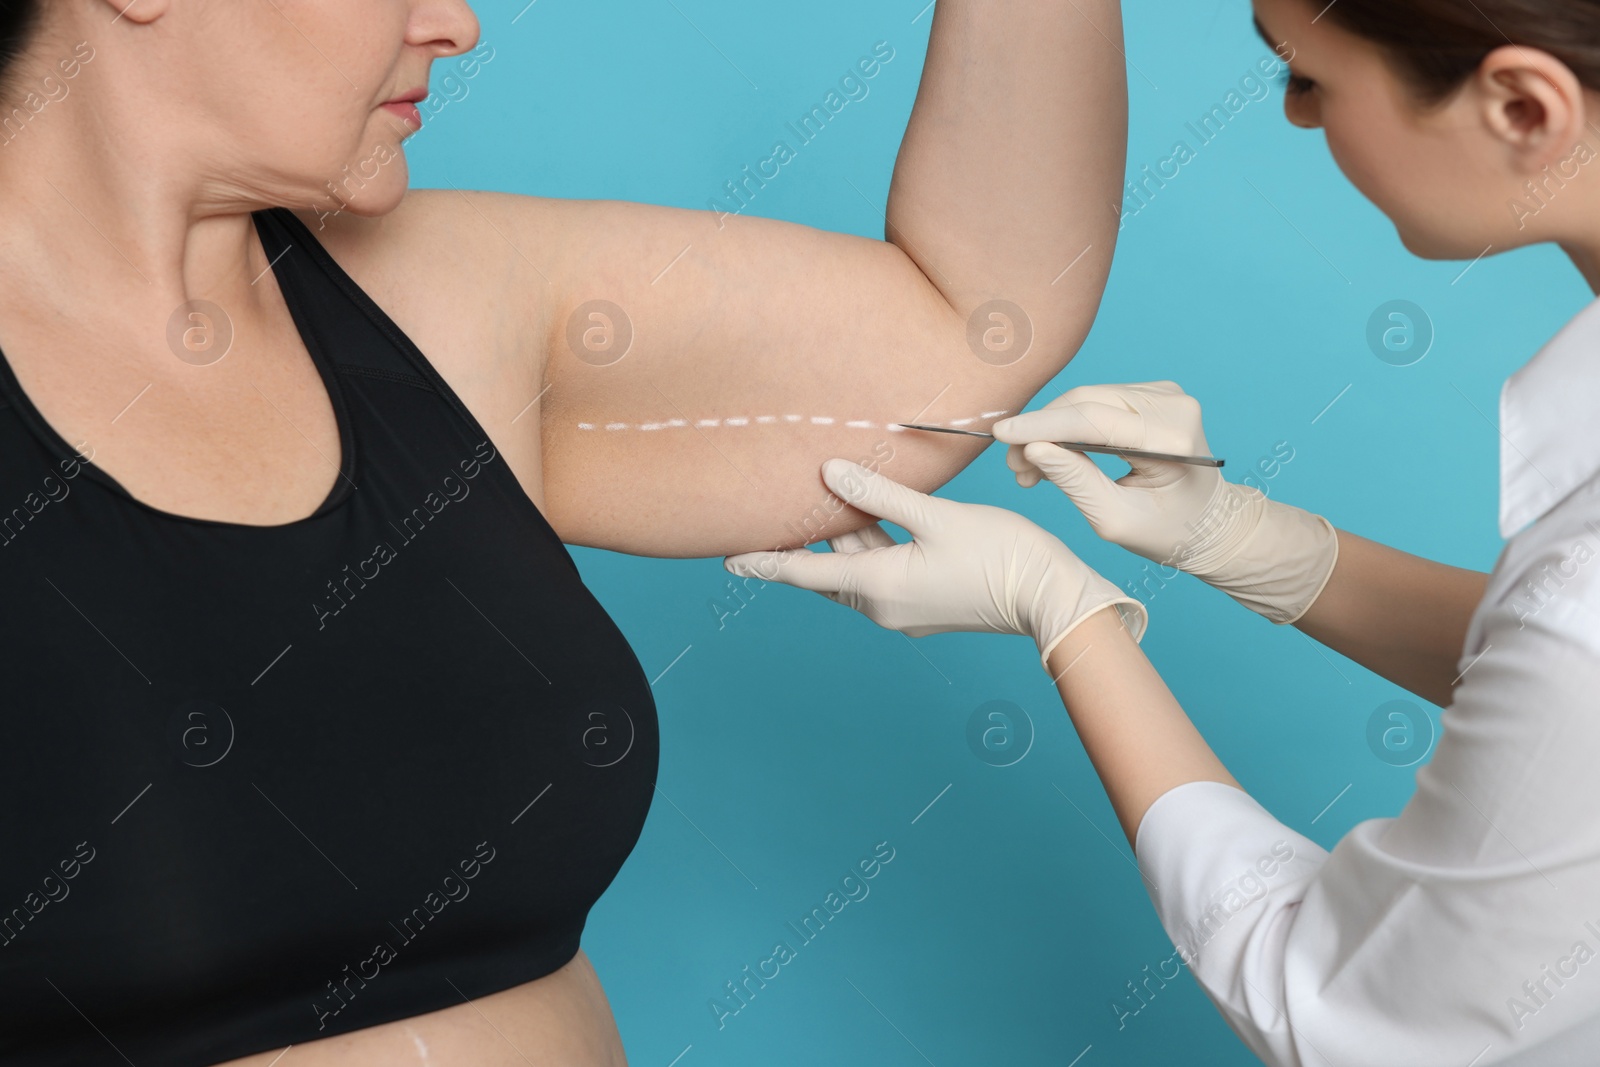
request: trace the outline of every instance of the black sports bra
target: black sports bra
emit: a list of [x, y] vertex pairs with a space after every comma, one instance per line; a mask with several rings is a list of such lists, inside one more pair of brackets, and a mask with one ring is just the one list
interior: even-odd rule
[[0, 1063], [197, 1067], [436, 1010], [544, 976], [575, 956], [588, 913], [636, 843], [652, 797], [658, 758], [657, 718], [649, 683], [623, 635], [583, 583], [574, 561], [473, 416], [420, 352], [286, 209], [255, 213], [261, 243], [339, 419], [343, 475], [313, 516], [284, 526], [252, 527], [176, 516], [138, 502], [41, 419], [0, 354], [0, 944]]

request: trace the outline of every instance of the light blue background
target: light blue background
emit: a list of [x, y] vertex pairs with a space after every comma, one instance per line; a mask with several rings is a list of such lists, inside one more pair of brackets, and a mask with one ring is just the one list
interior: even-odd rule
[[[574, 548], [583, 575], [630, 639], [654, 684], [662, 724], [661, 792], [636, 852], [592, 914], [584, 943], [604, 981], [634, 1065], [936, 1064], [1229, 1065], [1253, 1063], [1185, 973], [1120, 1026], [1112, 1005], [1142, 970], [1172, 956], [1101, 789], [1029, 641], [962, 633], [910, 641], [814, 594], [769, 585], [720, 627], [713, 602], [728, 595], [720, 560], [654, 561]], [[1204, 402], [1209, 440], [1237, 477], [1281, 441], [1295, 451], [1270, 490], [1355, 532], [1448, 563], [1488, 570], [1497, 556], [1498, 384], [1590, 297], [1577, 274], [1549, 247], [1467, 263], [1423, 263], [1401, 248], [1389, 223], [1340, 176], [1321, 137], [1287, 125], [1276, 85], [1267, 100], [1251, 103], [1125, 228], [1100, 316], [1084, 350], [1030, 407], [1077, 383], [1174, 378]], [[921, 0], [826, 0], [768, 5], [705, 0], [513, 0], [477, 6], [494, 58], [410, 145], [415, 184], [700, 207], [882, 39], [897, 58], [757, 199], [751, 212], [881, 238], [881, 205], [916, 88], [932, 15]], [[1412, 790], [1415, 769], [1388, 766], [1366, 744], [1373, 709], [1408, 695], [1288, 628], [1276, 628], [1185, 576], [1157, 594], [1146, 649], [1225, 763], [1271, 812], [1328, 848], [1360, 820], [1395, 815]], [[1242, 0], [1130, 4], [1131, 173], [1168, 156], [1174, 144], [1265, 55]], [[897, 851], [869, 888], [720, 1031], [707, 1003], [775, 943], [883, 839]], [[994, 446], [941, 493], [1016, 509], [1051, 529], [1118, 584], [1136, 578], [1142, 561], [1098, 541], [1058, 492], [1016, 487]], [[1419, 303], [1437, 331], [1430, 354], [1408, 368], [1380, 362], [1365, 343], [1368, 316], [1392, 298]], [[1009, 768], [981, 763], [966, 744], [968, 716], [992, 698], [1020, 704], [1038, 732], [1031, 751]]]

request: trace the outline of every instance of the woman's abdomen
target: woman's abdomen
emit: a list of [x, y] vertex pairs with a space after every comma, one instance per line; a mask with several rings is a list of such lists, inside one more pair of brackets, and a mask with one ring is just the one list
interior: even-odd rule
[[584, 1067], [625, 1067], [626, 1060], [612, 1013], [592, 965], [581, 950], [569, 963], [546, 977], [440, 1010], [302, 1044], [228, 1061], [215, 1067], [455, 1067], [527, 1067], [528, 1063]]

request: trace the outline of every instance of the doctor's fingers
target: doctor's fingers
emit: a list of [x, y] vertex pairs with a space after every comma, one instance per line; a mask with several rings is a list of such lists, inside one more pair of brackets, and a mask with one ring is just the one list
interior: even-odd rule
[[1150, 398], [1183, 394], [1183, 389], [1171, 380], [1147, 382], [1104, 384], [1088, 384], [1075, 386], [1060, 394], [1045, 405], [1045, 409], [1050, 409], [1087, 403], [1100, 403], [1115, 407], [1123, 407], [1129, 410], [1137, 410], [1143, 401]]
[[799, 549], [748, 553], [727, 557], [724, 562], [725, 569], [739, 576], [753, 576], [765, 581], [774, 581], [830, 596], [855, 587], [853, 574], [860, 557], [859, 553], [826, 553]]
[[1006, 455], [1006, 464], [1015, 475], [1019, 485], [1024, 488], [1031, 488], [1043, 480], [1043, 473], [1025, 457], [1025, 445], [1009, 445]]
[[[842, 500], [861, 511], [896, 523], [915, 537], [935, 529], [937, 516], [952, 503], [915, 490], [891, 479], [887, 475], [867, 469], [853, 462], [835, 458], [825, 462], [822, 467], [822, 475], [825, 482]], [[894, 544], [892, 538], [886, 543]]]
[[1148, 415], [1155, 413], [1159, 418], [1162, 407], [1173, 403], [1172, 398], [1186, 396], [1182, 387], [1170, 380], [1119, 384], [1094, 384], [1075, 386], [1048, 402], [1042, 410], [1051, 411], [1066, 408], [1079, 408], [1091, 404], [1103, 405], [1110, 408]]
[[[1006, 465], [1018, 476], [1017, 481], [1023, 488], [1032, 488], [1046, 475], [1027, 457], [1025, 446], [1036, 441], [1066, 441], [1129, 448], [1142, 448], [1148, 430], [1142, 414], [1129, 410], [1118, 401], [1114, 403], [1085, 402], [1063, 407], [1051, 407], [998, 422], [992, 427], [997, 439], [1012, 442], [1006, 452]], [[1110, 390], [1117, 387], [1090, 386], [1074, 390], [1059, 400], [1076, 393], [1094, 390]]]
[[1095, 402], [1137, 410], [1147, 398], [1181, 395], [1184, 391], [1178, 384], [1169, 380], [1146, 382], [1111, 384], [1092, 384], [1075, 386], [1048, 403], [1047, 409], [1089, 402]]
[[875, 547], [889, 547], [898, 543], [879, 523], [873, 523], [861, 529], [827, 540], [832, 551], [839, 553], [852, 553]]
[[[1137, 449], [1145, 447], [1146, 423], [1144, 415], [1123, 406], [1091, 401], [1041, 409], [1001, 420], [991, 427], [996, 439], [1012, 445], [1024, 445], [1037, 441], [1085, 443]], [[1017, 470], [1011, 455], [1008, 451], [1008, 465]]]
[[1025, 460], [1065, 494], [1096, 528], [1119, 508], [1120, 495], [1126, 491], [1101, 471], [1099, 467], [1086, 455], [1061, 448], [1052, 443], [1036, 442], [1021, 447], [1026, 451]]

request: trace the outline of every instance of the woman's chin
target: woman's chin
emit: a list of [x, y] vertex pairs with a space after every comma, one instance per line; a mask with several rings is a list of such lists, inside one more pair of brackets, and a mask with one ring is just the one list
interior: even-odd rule
[[1509, 246], [1496, 242], [1463, 240], [1461, 233], [1433, 235], [1417, 228], [1395, 224], [1396, 233], [1403, 247], [1417, 257], [1432, 261], [1474, 260], [1483, 256], [1490, 247], [1502, 251]]

